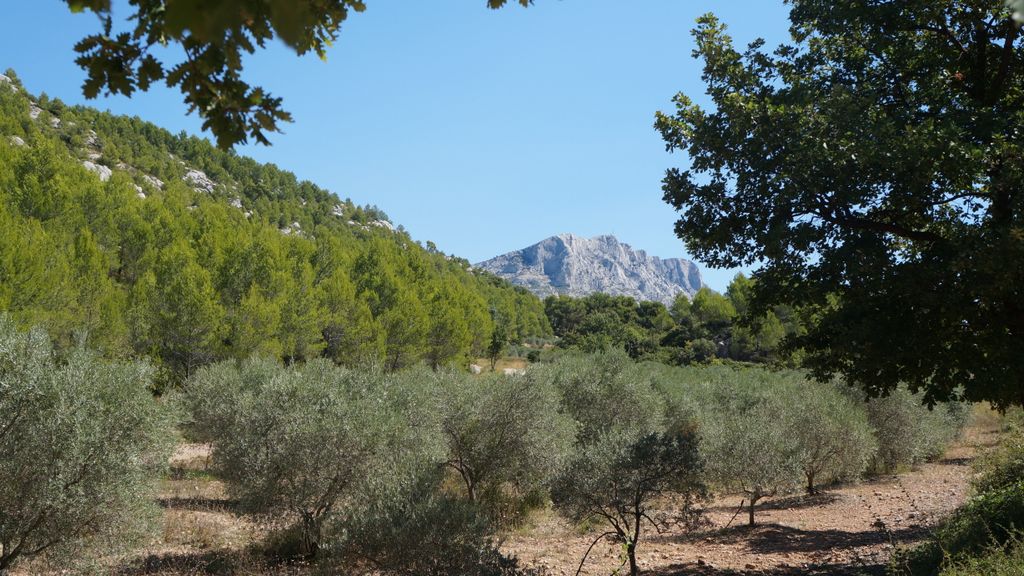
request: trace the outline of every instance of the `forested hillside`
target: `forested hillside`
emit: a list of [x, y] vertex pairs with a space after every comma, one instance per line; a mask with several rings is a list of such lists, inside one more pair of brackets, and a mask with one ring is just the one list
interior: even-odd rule
[[172, 134], [146, 122], [27, 94], [12, 72], [0, 78], [0, 307], [22, 325], [43, 325], [60, 345], [79, 339], [113, 357], [148, 355], [160, 366], [163, 383], [181, 381], [201, 365], [220, 359], [270, 355], [289, 362], [323, 355], [345, 365], [372, 363], [394, 370], [423, 360], [434, 366], [460, 362], [485, 350], [498, 323], [511, 340], [551, 334], [541, 303], [536, 297], [491, 275], [472, 270], [467, 262], [414, 242], [400, 226], [396, 230], [379, 209], [353, 203], [281, 169], [217, 149], [201, 138]]

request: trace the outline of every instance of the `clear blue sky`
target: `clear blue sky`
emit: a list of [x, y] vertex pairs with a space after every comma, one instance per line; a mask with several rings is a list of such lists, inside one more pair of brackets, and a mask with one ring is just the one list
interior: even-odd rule
[[[688, 256], [673, 232], [674, 211], [661, 200], [660, 181], [666, 168], [686, 164], [685, 156], [668, 154], [652, 125], [654, 111], [671, 109], [670, 98], [680, 90], [701, 102], [704, 92], [689, 32], [697, 16], [709, 11], [721, 16], [740, 45], [762, 36], [773, 46], [788, 39], [787, 7], [779, 0], [535, 0], [535, 7], [488, 11], [483, 0], [433, 2], [369, 0], [366, 12], [350, 16], [326, 63], [313, 56], [301, 58], [277, 43], [248, 62], [248, 79], [281, 97], [296, 121], [272, 138], [273, 147], [246, 146], [239, 152], [292, 171], [346, 198], [378, 205], [418, 240], [432, 240], [442, 249], [476, 262], [566, 231], [585, 236], [611, 233], [637, 248], [662, 257]], [[74, 65], [73, 44], [100, 27], [93, 14], [72, 14], [61, 0], [22, 2], [3, 0], [4, 33], [0, 35], [0, 69], [14, 68], [28, 89], [75, 103], [86, 103], [79, 90], [85, 74]], [[187, 115], [179, 94], [162, 86], [131, 98], [106, 98], [88, 103], [121, 114], [137, 115], [175, 132], [199, 133], [200, 119]], [[701, 269], [708, 284], [721, 291], [736, 271]], [[116, 16], [125, 14], [125, 2], [115, 2]]]

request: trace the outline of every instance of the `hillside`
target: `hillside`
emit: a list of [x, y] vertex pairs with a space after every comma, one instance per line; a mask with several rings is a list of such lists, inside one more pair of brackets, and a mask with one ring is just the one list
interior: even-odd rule
[[64, 346], [79, 339], [113, 357], [147, 355], [161, 367], [165, 382], [178, 382], [199, 366], [218, 359], [270, 354], [288, 361], [323, 355], [347, 365], [374, 363], [394, 370], [423, 360], [434, 365], [460, 362], [484, 350], [496, 321], [505, 324], [513, 339], [551, 333], [539, 299], [486, 272], [471, 270], [468, 261], [420, 245], [375, 206], [359, 206], [275, 166], [217, 150], [204, 139], [171, 133], [140, 119], [117, 116], [26, 93], [12, 71], [0, 77], [0, 307], [22, 325], [41, 324]]
[[599, 292], [617, 296], [629, 296], [638, 301], [655, 301], [670, 305], [679, 293], [683, 292], [692, 297], [703, 285], [699, 269], [694, 263], [684, 259], [673, 258], [663, 259], [647, 255], [643, 250], [637, 250], [609, 235], [585, 238], [570, 234], [553, 236], [526, 248], [508, 253], [477, 264], [479, 268], [495, 274], [542, 297], [559, 294], [577, 297]]

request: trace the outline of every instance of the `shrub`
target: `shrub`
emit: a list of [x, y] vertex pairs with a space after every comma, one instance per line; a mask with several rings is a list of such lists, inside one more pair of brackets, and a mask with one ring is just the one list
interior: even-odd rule
[[483, 500], [491, 504], [501, 496], [497, 493], [507, 483], [522, 494], [542, 488], [561, 467], [574, 441], [576, 426], [572, 419], [558, 412], [558, 393], [548, 380], [532, 371], [526, 375], [485, 378], [474, 378], [452, 372], [442, 377], [443, 413], [442, 430], [448, 446], [447, 465], [459, 473], [470, 501]]
[[704, 441], [706, 461], [711, 478], [720, 485], [744, 491], [748, 502], [748, 524], [755, 525], [755, 505], [762, 499], [788, 491], [799, 484], [802, 474], [802, 447], [793, 433], [792, 413], [782, 399], [768, 397], [738, 396], [733, 403], [705, 407], [701, 419], [701, 431]]
[[893, 471], [902, 466], [915, 465], [941, 455], [948, 443], [958, 436], [966, 421], [970, 407], [961, 403], [940, 404], [931, 409], [923, 404], [923, 395], [912, 393], [904, 387], [899, 387], [888, 396], [870, 399], [867, 403], [868, 418], [878, 440], [878, 451], [872, 467], [877, 472]]
[[573, 417], [580, 425], [578, 442], [586, 444], [611, 428], [633, 431], [655, 431], [663, 428], [663, 399], [652, 386], [650, 377], [623, 352], [614, 351], [603, 354], [566, 356], [551, 365], [536, 369], [536, 378], [544, 378], [553, 383], [561, 394], [562, 410]]
[[941, 572], [941, 576], [1019, 576], [1024, 566], [1024, 534], [1018, 533], [1012, 538], [1012, 544], [1005, 547], [995, 547], [981, 556], [962, 560], [948, 567]]
[[263, 363], [247, 363], [232, 377], [231, 368], [221, 365], [202, 369], [189, 385], [187, 402], [193, 410], [194, 426], [212, 441], [213, 470], [227, 482], [229, 494], [250, 510], [263, 513], [288, 512], [299, 520], [302, 536], [301, 551], [308, 556], [317, 554], [325, 522], [342, 517], [361, 501], [359, 494], [372, 488], [405, 482], [441, 459], [441, 443], [430, 400], [437, 394], [421, 384], [421, 378], [389, 377], [373, 372], [354, 372], [317, 360], [300, 367], [284, 368]]
[[976, 464], [977, 475], [972, 483], [976, 492], [983, 493], [1004, 488], [1014, 484], [1024, 477], [1024, 433], [1017, 430], [1008, 434], [1003, 440], [998, 447], [983, 455]]
[[650, 522], [660, 531], [667, 518], [654, 518], [648, 508], [653, 499], [665, 494], [676, 494], [684, 497], [680, 518], [692, 523], [695, 518], [694, 504], [707, 494], [702, 478], [702, 466], [698, 451], [698, 439], [693, 429], [661, 433], [637, 434], [619, 429], [608, 432], [591, 443], [579, 446], [576, 456], [556, 481], [552, 490], [552, 499], [557, 509], [573, 521], [580, 522], [593, 516], [600, 519], [612, 529], [599, 537], [610, 536], [624, 545], [632, 576], [638, 573], [636, 552], [645, 522]]
[[789, 409], [792, 413], [791, 428], [799, 453], [798, 457], [806, 482], [807, 492], [814, 495], [818, 481], [840, 481], [856, 479], [863, 473], [877, 449], [877, 445], [863, 408], [831, 386], [814, 383], [808, 383], [796, 391]]
[[170, 417], [147, 390], [153, 371], [146, 365], [134, 363], [108, 363], [79, 348], [59, 362], [45, 333], [37, 330], [20, 334], [8, 319], [0, 317], [0, 573], [21, 560], [45, 553], [79, 556], [89, 541], [101, 540], [105, 547], [126, 543], [142, 532], [155, 510], [152, 506], [153, 484], [169, 455]]
[[489, 522], [474, 503], [440, 493], [435, 478], [429, 477], [416, 484], [405, 494], [372, 497], [370, 505], [341, 526], [343, 533], [329, 563], [333, 560], [348, 567], [360, 561], [369, 564], [373, 573], [408, 576], [512, 576], [530, 573], [519, 568], [516, 559], [505, 556], [498, 549], [491, 537]]

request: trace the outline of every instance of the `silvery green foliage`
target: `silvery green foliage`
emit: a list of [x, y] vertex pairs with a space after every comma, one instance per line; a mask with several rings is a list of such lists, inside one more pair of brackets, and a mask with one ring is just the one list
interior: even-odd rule
[[808, 493], [815, 493], [818, 483], [825, 482], [847, 481], [859, 479], [876, 453], [878, 446], [863, 406], [856, 403], [833, 386], [816, 383], [809, 383], [793, 391], [792, 418], [792, 430], [799, 447], [799, 457]]
[[923, 404], [923, 395], [911, 393], [905, 386], [900, 386], [887, 396], [868, 400], [866, 406], [868, 417], [878, 442], [879, 450], [872, 464], [875, 471], [891, 471], [903, 466], [912, 466], [941, 455], [947, 445], [958, 436], [966, 422], [970, 406], [960, 402], [942, 403], [930, 408]]
[[19, 333], [10, 320], [0, 317], [0, 573], [23, 559], [43, 554], [65, 559], [82, 557], [87, 544], [100, 542], [105, 551], [126, 544], [142, 534], [156, 511], [152, 504], [155, 481], [169, 454], [170, 417], [147, 390], [152, 370], [145, 364], [105, 362], [85, 350], [72, 350], [66, 357], [58, 360], [46, 334], [39, 330]]
[[324, 564], [351, 572], [354, 566], [365, 565], [368, 573], [407, 576], [512, 576], [534, 574], [519, 567], [517, 560], [501, 553], [491, 535], [491, 523], [477, 505], [463, 498], [449, 494], [439, 488], [441, 480], [440, 470], [435, 470], [401, 492], [368, 497], [366, 508], [339, 527], [339, 538], [332, 538], [333, 546]]
[[364, 494], [386, 492], [418, 477], [424, 467], [434, 466], [444, 458], [432, 401], [437, 392], [418, 379], [364, 371], [352, 371], [318, 360], [287, 368], [260, 361], [246, 362], [239, 370], [224, 364], [202, 369], [190, 383], [187, 395], [195, 429], [212, 443], [213, 470], [227, 482], [229, 494], [249, 510], [262, 513], [286, 513], [300, 522], [303, 552], [312, 555], [319, 550], [323, 524], [343, 518], [363, 504]]
[[577, 442], [588, 443], [610, 428], [648, 432], [661, 430], [664, 426], [664, 410], [663, 399], [652, 387], [650, 376], [643, 365], [637, 365], [622, 351], [614, 351], [602, 354], [568, 355], [552, 365], [537, 368], [537, 377], [549, 379], [561, 393], [562, 410], [578, 421], [581, 426]]
[[[698, 450], [699, 439], [693, 429], [673, 430], [662, 433], [649, 433], [612, 428], [588, 443], [578, 446], [575, 456], [556, 480], [552, 489], [552, 500], [559, 511], [575, 523], [595, 517], [614, 540], [623, 544], [631, 574], [637, 574], [636, 549], [646, 529], [660, 530], [676, 522], [692, 527], [700, 515], [695, 506], [707, 495], [703, 479], [703, 463]], [[657, 513], [649, 508], [655, 499], [666, 494], [678, 495], [673, 514]]]
[[700, 427], [705, 449], [704, 453], [711, 478], [720, 486], [743, 491], [749, 504], [749, 524], [754, 524], [754, 508], [759, 499], [790, 491], [801, 481], [801, 446], [793, 432], [792, 413], [783, 402], [773, 397], [752, 395], [734, 402], [713, 407], [701, 415]]
[[572, 418], [559, 412], [559, 394], [550, 381], [538, 372], [532, 371], [525, 375], [476, 378], [453, 372], [442, 373], [442, 428], [448, 447], [447, 465], [456, 471], [462, 479], [470, 501], [484, 499], [507, 484], [523, 494], [546, 487], [552, 477], [560, 470], [572, 447], [577, 427]]

